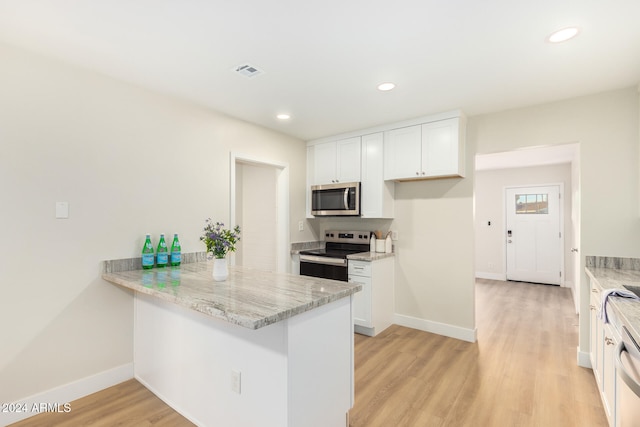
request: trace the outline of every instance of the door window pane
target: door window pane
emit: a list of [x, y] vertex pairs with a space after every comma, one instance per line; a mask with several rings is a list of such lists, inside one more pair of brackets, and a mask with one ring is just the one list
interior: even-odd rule
[[516, 214], [548, 214], [548, 194], [516, 194], [515, 198], [516, 208]]

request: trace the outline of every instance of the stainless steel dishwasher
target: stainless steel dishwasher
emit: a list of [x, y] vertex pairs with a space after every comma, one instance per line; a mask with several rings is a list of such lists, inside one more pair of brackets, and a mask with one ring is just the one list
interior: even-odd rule
[[618, 377], [617, 406], [616, 410], [617, 418], [616, 426], [620, 427], [636, 427], [640, 426], [640, 347], [631, 335], [626, 326], [622, 326], [621, 331], [622, 339], [618, 345], [616, 352], [616, 368]]

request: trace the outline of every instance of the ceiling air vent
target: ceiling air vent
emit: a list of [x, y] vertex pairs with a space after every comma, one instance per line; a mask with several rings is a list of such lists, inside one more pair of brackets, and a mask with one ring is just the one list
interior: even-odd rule
[[233, 71], [247, 78], [253, 78], [258, 76], [264, 74], [264, 72], [256, 67], [252, 65], [244, 63], [233, 68]]

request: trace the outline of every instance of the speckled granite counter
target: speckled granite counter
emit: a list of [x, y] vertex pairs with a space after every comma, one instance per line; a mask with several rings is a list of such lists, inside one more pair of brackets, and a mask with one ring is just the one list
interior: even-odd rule
[[[587, 257], [586, 273], [591, 279], [596, 281], [604, 290], [608, 289], [617, 288], [624, 289], [624, 285], [640, 286], [640, 263], [634, 259], [627, 259], [604, 257]], [[621, 321], [629, 327], [634, 338], [640, 343], [640, 301], [618, 297], [611, 297], [609, 301], [609, 305], [614, 311], [614, 317], [618, 317]], [[635, 269], [637, 265], [639, 268]]]
[[369, 261], [368, 262], [395, 256], [395, 254], [393, 253], [368, 252], [363, 252], [361, 253], [354, 254], [346, 256], [350, 260]]
[[293, 255], [299, 254], [299, 252], [303, 250], [307, 250], [324, 249], [325, 247], [325, 241], [312, 241], [310, 242], [302, 242], [292, 243], [290, 253]]
[[[140, 270], [141, 259], [106, 261], [103, 265], [103, 279], [132, 291], [133, 367], [135, 378], [196, 425], [283, 427], [344, 425], [345, 415], [353, 405], [354, 355], [353, 294], [361, 289], [361, 285], [324, 279], [267, 272], [239, 267], [230, 267], [228, 280], [216, 283], [212, 278], [212, 262], [202, 261], [202, 253], [191, 256], [183, 253], [183, 264], [178, 268]], [[229, 378], [234, 378], [231, 388]]]
[[[291, 317], [348, 296], [363, 289], [361, 285], [311, 277], [268, 272], [237, 267], [229, 267], [229, 278], [223, 282], [215, 282], [212, 278], [212, 262], [183, 263], [179, 268], [175, 268], [110, 272], [106, 267], [102, 276], [104, 280], [187, 308], [219, 319], [251, 329], [257, 329]], [[104, 265], [110, 265], [114, 262], [108, 261]]]

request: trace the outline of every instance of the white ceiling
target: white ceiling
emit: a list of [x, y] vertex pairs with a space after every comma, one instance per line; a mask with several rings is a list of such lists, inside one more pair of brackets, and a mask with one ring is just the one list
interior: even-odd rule
[[[640, 82], [640, 0], [545, 0], [527, 1], [499, 0], [234, 0], [0, 0], [0, 42], [25, 47], [143, 86], [180, 97], [239, 118], [307, 140], [455, 109], [473, 115], [546, 102], [634, 85]], [[544, 42], [553, 30], [577, 24], [582, 33], [572, 41], [554, 45]], [[230, 70], [246, 62], [260, 68], [265, 74], [249, 79], [237, 75]], [[390, 92], [378, 92], [375, 85], [384, 81], [394, 81], [398, 87]], [[279, 112], [291, 113], [292, 119], [283, 123], [274, 117]]]

